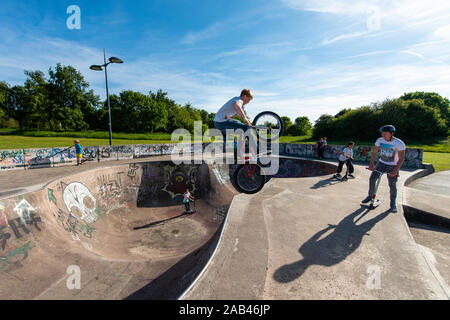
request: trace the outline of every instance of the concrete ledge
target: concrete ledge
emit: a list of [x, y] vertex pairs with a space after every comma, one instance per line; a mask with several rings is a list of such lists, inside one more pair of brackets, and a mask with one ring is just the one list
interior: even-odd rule
[[404, 194], [404, 199], [403, 204], [410, 208], [412, 208], [422, 212], [425, 212], [443, 217], [444, 218], [450, 218], [450, 197], [448, 196], [408, 187], [406, 187], [403, 192]]
[[446, 217], [438, 215], [425, 211], [405, 205], [403, 205], [403, 212], [405, 217], [407, 221], [416, 222], [428, 225], [450, 229], [450, 219]]
[[407, 178], [405, 182], [404, 181], [404, 186], [407, 186], [416, 180], [423, 177], [431, 174], [435, 172], [434, 168], [432, 164], [424, 163], [423, 166], [423, 170], [420, 171]]

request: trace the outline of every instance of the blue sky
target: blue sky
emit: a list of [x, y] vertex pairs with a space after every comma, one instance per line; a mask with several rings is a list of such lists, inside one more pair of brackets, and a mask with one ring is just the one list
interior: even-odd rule
[[[3, 0], [0, 12], [0, 79], [12, 85], [24, 83], [24, 70], [40, 70], [45, 72], [59, 62], [76, 67], [99, 96], [105, 99], [104, 73], [89, 70], [89, 65], [102, 63], [104, 47], [108, 56], [118, 56], [126, 62], [121, 65], [111, 65], [108, 69], [110, 92], [115, 93], [128, 89], [147, 93], [161, 88], [179, 104], [189, 103], [215, 113], [222, 104], [245, 88], [251, 88], [256, 98], [245, 108], [251, 117], [264, 110], [272, 110], [293, 120], [299, 116], [307, 116], [313, 123], [322, 113], [334, 114], [343, 108], [354, 108], [412, 91], [433, 91], [450, 98], [450, 1], [325, 0], [321, 1], [305, 0], [189, 1], [185, 0], [127, 1], [18, 1]], [[81, 30], [69, 30], [65, 21], [71, 16], [66, 12], [69, 5], [78, 5], [81, 11]]]

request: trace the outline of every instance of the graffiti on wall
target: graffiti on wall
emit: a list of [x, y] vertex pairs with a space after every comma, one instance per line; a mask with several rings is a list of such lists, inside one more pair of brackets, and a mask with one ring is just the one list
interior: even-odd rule
[[112, 174], [102, 174], [97, 177], [98, 182], [100, 186], [99, 187], [99, 191], [102, 199], [118, 198], [123, 195], [123, 190], [122, 175], [124, 175], [124, 171]]
[[175, 165], [171, 163], [146, 163], [141, 165], [142, 167], [142, 177], [141, 182], [138, 188], [137, 200], [138, 206], [155, 206], [162, 205], [179, 204], [187, 187], [190, 191], [193, 194], [197, 192], [197, 166], [193, 165]]
[[219, 164], [215, 164], [215, 162], [212, 166], [212, 171], [220, 185], [224, 185], [230, 178], [229, 174], [227, 171], [225, 166]]
[[25, 165], [25, 159], [24, 155], [23, 150], [2, 150], [4, 151], [0, 151], [0, 168], [3, 169], [9, 169], [26, 166]]
[[151, 156], [160, 155], [164, 155], [171, 154], [172, 151], [174, 147], [174, 145], [170, 144], [154, 144], [152, 145], [139, 145], [135, 146], [134, 154], [136, 158]]
[[135, 180], [137, 176], [137, 171], [140, 167], [139, 165], [135, 163], [131, 163], [130, 165], [129, 163], [129, 169], [127, 175], [132, 181], [136, 181]]
[[73, 182], [67, 185], [62, 182], [63, 188], [63, 200], [67, 209], [69, 213], [77, 219], [85, 221], [88, 224], [94, 223], [99, 217], [96, 212], [97, 210], [96, 199], [85, 185], [79, 182]]
[[120, 146], [114, 146], [114, 149], [117, 154], [117, 160], [129, 159], [133, 159], [134, 157], [134, 146], [127, 145], [124, 145]]
[[[48, 200], [53, 204], [53, 215], [56, 219], [57, 223], [67, 232], [71, 234], [74, 240], [80, 240], [79, 236], [81, 235], [87, 238], [92, 238], [93, 232], [96, 231], [89, 223], [81, 219], [83, 210], [82, 206], [89, 208], [93, 205], [95, 206], [94, 200], [87, 195], [86, 194], [82, 201], [84, 187], [80, 189], [76, 188], [77, 183], [73, 184], [68, 190], [67, 188], [69, 185], [63, 183], [58, 187], [63, 194], [63, 200], [67, 209], [68, 205], [71, 209], [67, 212], [58, 207], [57, 199], [54, 190], [50, 188], [47, 189]], [[69, 198], [65, 198], [69, 201], [64, 201], [64, 192], [66, 188], [68, 193], [72, 192], [71, 190], [77, 189]], [[94, 213], [98, 213], [98, 208], [96, 208]], [[81, 200], [82, 205], [79, 204]], [[78, 200], [71, 201], [75, 199]]]
[[[0, 150], [0, 170], [8, 170], [22, 168], [26, 169], [28, 168], [51, 167], [57, 165], [69, 164], [75, 162], [76, 156], [74, 146], [66, 148], [51, 148], [29, 149], [5, 150]], [[132, 145], [110, 146], [84, 146], [83, 161], [103, 161], [129, 159], [166, 155], [170, 155], [174, 149], [175, 144], [147, 144], [145, 145]], [[191, 146], [190, 151], [193, 152], [192, 144]]]
[[40, 224], [42, 219], [37, 215], [36, 211], [30, 203], [23, 197], [15, 206], [13, 210], [19, 216], [13, 219], [8, 219], [6, 212], [6, 207], [3, 202], [0, 202], [0, 244], [1, 248], [0, 255], [0, 270], [4, 270], [7, 266], [20, 266], [23, 261], [29, 256], [28, 252], [36, 246], [32, 246], [30, 241], [27, 236], [32, 234], [32, 228], [41, 231]]
[[[283, 155], [305, 157], [317, 157], [317, 144], [280, 144], [280, 154]], [[423, 153], [423, 149], [406, 148], [405, 159], [403, 167], [422, 168]], [[373, 146], [355, 146], [353, 150], [354, 152], [354, 161], [370, 162]], [[324, 150], [324, 158], [338, 160], [339, 155], [346, 146], [332, 145], [327, 145]]]

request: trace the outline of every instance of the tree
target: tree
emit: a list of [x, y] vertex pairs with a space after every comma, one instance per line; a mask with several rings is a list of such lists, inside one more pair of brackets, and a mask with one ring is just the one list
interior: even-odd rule
[[4, 127], [8, 118], [8, 116], [6, 108], [7, 95], [9, 90], [9, 86], [6, 82], [0, 81], [0, 127]]
[[29, 104], [27, 104], [27, 96], [25, 88], [22, 86], [14, 86], [7, 92], [5, 105], [6, 107], [6, 113], [18, 121], [19, 125], [19, 129], [21, 132], [26, 124], [27, 116], [29, 113]]
[[92, 115], [94, 114], [99, 101], [98, 97], [94, 96], [93, 91], [88, 91], [89, 85], [79, 71], [70, 66], [62, 66], [59, 62], [53, 71], [52, 67], [49, 70], [49, 79], [47, 84], [48, 102], [48, 107], [52, 111], [48, 116], [50, 130], [82, 130], [87, 129], [90, 125], [84, 120], [84, 115]]
[[282, 123], [283, 123], [284, 131], [287, 135], [289, 131], [289, 129], [292, 125], [292, 122], [290, 118], [286, 116], [282, 116], [284, 117], [281, 117]]
[[410, 93], [406, 93], [399, 98], [405, 100], [422, 99], [425, 105], [436, 109], [440, 112], [440, 116], [446, 121], [446, 126], [450, 128], [450, 100], [441, 96], [437, 93], [433, 92], [412, 92]]
[[334, 117], [337, 118], [346, 114], [346, 113], [351, 111], [351, 109], [349, 108], [345, 108], [343, 109], [337, 113]]
[[317, 119], [313, 128], [313, 138], [317, 139], [325, 136], [330, 137], [334, 136], [334, 128], [335, 118], [332, 116], [328, 114], [323, 114]]
[[33, 128], [40, 130], [48, 128], [47, 125], [48, 120], [52, 112], [48, 99], [48, 92], [47, 83], [43, 72], [39, 71], [24, 71], [27, 78], [24, 85], [26, 91], [28, 107], [29, 107], [27, 116], [28, 120], [27, 127], [28, 125], [28, 129]]
[[294, 124], [289, 128], [288, 134], [295, 136], [301, 136], [306, 135], [310, 133], [312, 129], [312, 125], [307, 117], [297, 117]]

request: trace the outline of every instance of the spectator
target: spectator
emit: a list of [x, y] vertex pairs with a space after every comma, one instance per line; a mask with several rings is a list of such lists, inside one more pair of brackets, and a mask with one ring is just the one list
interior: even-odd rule
[[82, 161], [83, 151], [83, 150], [79, 143], [79, 140], [74, 140], [75, 152], [76, 150], [77, 166], [78, 166], [82, 164], [81, 159]]
[[320, 138], [318, 142], [317, 142], [318, 158], [319, 159], [321, 159], [323, 157], [324, 145], [323, 138]]

